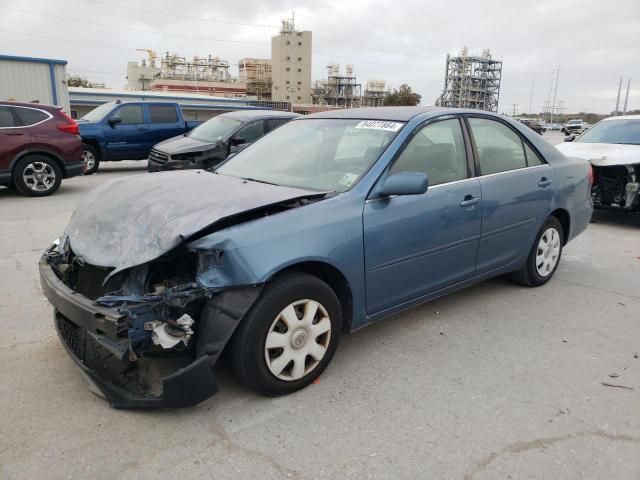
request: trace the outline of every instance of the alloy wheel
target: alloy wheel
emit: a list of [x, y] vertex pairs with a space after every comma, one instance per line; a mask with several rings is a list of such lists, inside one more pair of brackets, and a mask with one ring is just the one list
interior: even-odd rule
[[94, 168], [95, 164], [95, 156], [92, 151], [87, 150], [83, 150], [82, 155], [82, 157], [86, 163], [87, 167], [86, 171], [90, 171]]
[[56, 179], [56, 173], [51, 165], [44, 162], [35, 161], [28, 164], [24, 169], [22, 174], [25, 185], [31, 190], [35, 192], [45, 192], [49, 190], [54, 186]]

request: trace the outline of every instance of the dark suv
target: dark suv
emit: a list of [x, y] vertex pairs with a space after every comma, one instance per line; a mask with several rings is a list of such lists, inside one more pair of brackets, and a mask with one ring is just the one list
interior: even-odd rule
[[22, 194], [30, 196], [45, 196], [54, 193], [60, 186], [62, 179], [82, 174], [86, 167], [82, 154], [82, 142], [79, 135], [77, 123], [63, 112], [60, 107], [28, 103], [0, 102], [0, 185], [17, 188]]

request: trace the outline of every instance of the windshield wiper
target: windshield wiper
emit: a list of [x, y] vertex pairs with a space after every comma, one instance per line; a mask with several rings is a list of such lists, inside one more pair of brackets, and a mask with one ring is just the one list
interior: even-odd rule
[[242, 180], [260, 183], [278, 186], [281, 186], [278, 184], [262, 180], [246, 177], [240, 177]]

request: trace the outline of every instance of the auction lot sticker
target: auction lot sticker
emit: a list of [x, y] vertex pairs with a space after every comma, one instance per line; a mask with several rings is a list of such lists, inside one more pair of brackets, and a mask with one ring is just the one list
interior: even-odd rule
[[368, 129], [385, 130], [389, 131], [396, 132], [403, 126], [403, 123], [385, 121], [369, 120], [358, 122], [358, 124], [354, 127], [357, 129]]

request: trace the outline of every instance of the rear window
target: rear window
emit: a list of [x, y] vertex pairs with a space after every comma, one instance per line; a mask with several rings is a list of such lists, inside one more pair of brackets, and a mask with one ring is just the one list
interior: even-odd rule
[[176, 123], [178, 120], [177, 114], [175, 106], [169, 105], [148, 105], [149, 112], [150, 118], [151, 123]]
[[0, 128], [5, 128], [14, 127], [14, 120], [9, 107], [4, 106], [0, 106]]
[[24, 126], [30, 126], [42, 122], [50, 117], [44, 112], [40, 110], [32, 109], [27, 108], [15, 107], [15, 111], [20, 120]]

